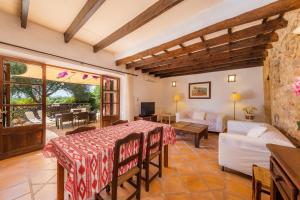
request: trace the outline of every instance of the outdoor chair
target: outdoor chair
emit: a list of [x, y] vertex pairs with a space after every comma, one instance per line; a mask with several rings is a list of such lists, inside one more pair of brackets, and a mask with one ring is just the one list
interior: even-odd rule
[[[55, 123], [55, 121], [51, 119], [47, 116], [46, 117], [46, 124], [51, 124]], [[42, 110], [38, 110], [37, 112], [40, 119], [42, 120]]]
[[[117, 194], [117, 190], [118, 186], [121, 186], [124, 182], [128, 182], [131, 185], [136, 189], [134, 193], [130, 195], [127, 199], [131, 199], [135, 197], [138, 200], [140, 200], [141, 192], [141, 173], [142, 169], [143, 149], [144, 137], [143, 133], [132, 133], [124, 138], [116, 141], [114, 150], [113, 173], [112, 178], [112, 182], [105, 187], [106, 192], [110, 192], [110, 187], [112, 191], [112, 200], [118, 200]], [[120, 155], [123, 149], [129, 146], [133, 146], [132, 143], [137, 143], [138, 145], [136, 146], [137, 150], [129, 154], [131, 155], [122, 156]], [[126, 168], [130, 163], [131, 167], [128, 171], [121, 174], [120, 170]], [[96, 196], [96, 200], [103, 200], [99, 192]], [[135, 175], [136, 177], [136, 183], [132, 180]], [[131, 165], [131, 161], [133, 164]]]
[[74, 130], [66, 132], [65, 135], [70, 135], [83, 132], [93, 130], [97, 129], [96, 128], [95, 126], [88, 127], [86, 126], [82, 126], [84, 127], [79, 127]]
[[72, 124], [72, 127], [74, 127], [74, 117], [73, 113], [62, 113], [61, 115], [60, 122], [60, 126], [63, 130], [63, 126], [64, 122], [68, 122]]
[[77, 124], [79, 127], [79, 122], [83, 122], [84, 124], [88, 124], [89, 120], [89, 113], [87, 112], [81, 112], [77, 114]]
[[[147, 139], [146, 158], [143, 163], [143, 164], [145, 171], [145, 177], [142, 177], [143, 180], [145, 180], [145, 185], [147, 193], [149, 190], [150, 184], [157, 176], [162, 177], [162, 157], [163, 137], [163, 127], [158, 127], [148, 133]], [[151, 178], [150, 175], [150, 165], [154, 166], [154, 167], [158, 168], [158, 170]], [[157, 164], [151, 161], [154, 159], [158, 157], [158, 164]]]
[[41, 122], [41, 120], [37, 119], [32, 111], [28, 111], [26, 112], [25, 113], [26, 118], [32, 123], [35, 124], [40, 124]]

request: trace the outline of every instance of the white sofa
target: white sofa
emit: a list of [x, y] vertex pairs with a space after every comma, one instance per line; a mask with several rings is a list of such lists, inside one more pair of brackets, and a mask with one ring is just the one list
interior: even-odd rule
[[[223, 133], [219, 134], [219, 164], [222, 168], [225, 167], [241, 172], [248, 175], [252, 175], [252, 165], [255, 164], [262, 167], [269, 168], [270, 158], [270, 153], [266, 146], [266, 144], [270, 143], [275, 144], [292, 147], [295, 147], [279, 130], [269, 124], [253, 122], [237, 121], [228, 121], [227, 127], [228, 129], [227, 133]], [[249, 135], [248, 132], [249, 130], [258, 126], [262, 126], [267, 128], [267, 130], [261, 134], [257, 136], [257, 134], [252, 131]]]
[[180, 112], [176, 113], [176, 122], [177, 122], [181, 121], [194, 123], [208, 125], [208, 130], [214, 132], [223, 132], [225, 127], [224, 126], [224, 115], [210, 112], [192, 111], [188, 111], [184, 112]]

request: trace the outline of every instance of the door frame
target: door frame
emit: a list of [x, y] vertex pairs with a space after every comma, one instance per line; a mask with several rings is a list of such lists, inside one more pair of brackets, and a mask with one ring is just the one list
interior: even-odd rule
[[[46, 65], [42, 63], [24, 59], [5, 56], [0, 55], [0, 67], [1, 65], [0, 74], [0, 107], [1, 111], [0, 116], [1, 114], [2, 123], [0, 123], [0, 160], [8, 158], [14, 156], [30, 152], [41, 149], [44, 147], [46, 139], [46, 82], [46, 78], [45, 69]], [[28, 125], [17, 127], [3, 127], [3, 115], [2, 110], [4, 107], [3, 103], [3, 99], [4, 95], [3, 86], [5, 82], [3, 74], [3, 66], [6, 61], [11, 61], [20, 62], [28, 64], [34, 64], [40, 66], [42, 70], [42, 85], [41, 83], [42, 91], [42, 102], [41, 100], [42, 117], [41, 124]], [[14, 149], [5, 152], [4, 145], [4, 137], [6, 138], [8, 143], [12, 141], [8, 137], [19, 137], [23, 136], [27, 143], [33, 135], [31, 135], [35, 130], [38, 133], [36, 137], [39, 138], [38, 134], [41, 133], [41, 141], [35, 144], [31, 144], [27, 146]]]

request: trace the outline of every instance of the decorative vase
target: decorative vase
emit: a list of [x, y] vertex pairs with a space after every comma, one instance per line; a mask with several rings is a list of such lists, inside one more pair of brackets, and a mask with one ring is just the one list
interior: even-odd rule
[[254, 120], [255, 116], [252, 114], [245, 114], [245, 119], [248, 120], [252, 120], [250, 121]]

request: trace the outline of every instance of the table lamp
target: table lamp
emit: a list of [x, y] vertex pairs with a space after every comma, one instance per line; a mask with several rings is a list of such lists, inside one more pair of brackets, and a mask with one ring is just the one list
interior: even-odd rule
[[235, 119], [235, 115], [236, 117], [235, 112], [236, 102], [240, 100], [241, 99], [241, 95], [239, 93], [235, 92], [234, 92], [232, 93], [231, 93], [230, 97], [234, 104], [234, 121]]
[[174, 98], [175, 103], [176, 101], [176, 114], [177, 112], [177, 104], [180, 99], [180, 96], [179, 95], [175, 95]]

